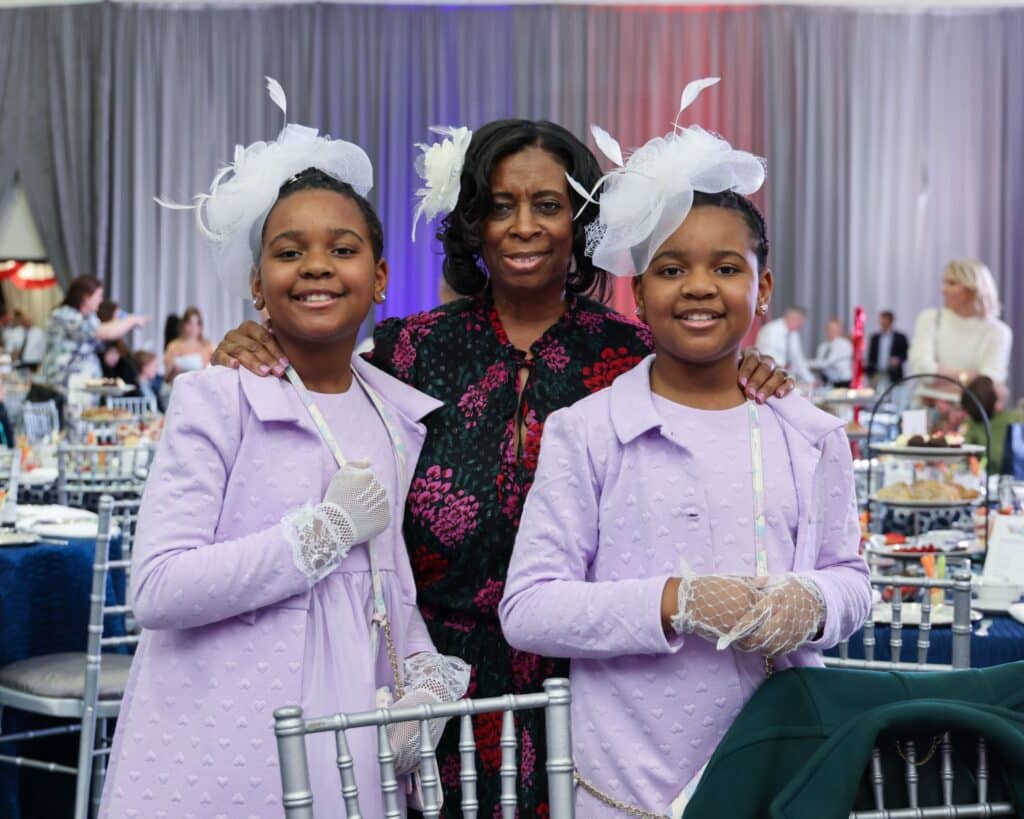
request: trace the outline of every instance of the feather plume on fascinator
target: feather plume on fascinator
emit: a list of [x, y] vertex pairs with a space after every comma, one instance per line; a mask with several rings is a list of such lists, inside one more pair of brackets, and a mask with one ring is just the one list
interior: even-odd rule
[[764, 160], [747, 152], [733, 149], [724, 139], [695, 125], [683, 128], [678, 125], [679, 117], [704, 89], [717, 83], [719, 78], [708, 78], [690, 82], [683, 91], [674, 130], [663, 137], [654, 137], [624, 160], [620, 145], [611, 135], [596, 125], [591, 128], [598, 148], [616, 167], [602, 177], [590, 192], [568, 174], [570, 186], [589, 203], [595, 203], [594, 194], [603, 186], [599, 202], [599, 215], [587, 229], [587, 252], [597, 267], [621, 276], [635, 276], [643, 272], [658, 248], [684, 221], [692, 205], [694, 192], [715, 193], [730, 190], [743, 195], [755, 193], [765, 180]]
[[[318, 130], [286, 121], [276, 140], [255, 142], [247, 146], [236, 145], [232, 162], [217, 172], [207, 193], [196, 194], [191, 205], [182, 205], [155, 198], [162, 207], [183, 210], [194, 210], [198, 227], [211, 246], [218, 274], [229, 293], [250, 299], [250, 272], [259, 262], [262, 229], [283, 185], [305, 169], [314, 167], [338, 180], [349, 184], [359, 194], [365, 196], [373, 186], [373, 167], [362, 147], [349, 142], [319, 135]], [[275, 79], [267, 77], [267, 89], [272, 102], [287, 116], [287, 102], [283, 88]]]
[[416, 143], [416, 147], [423, 153], [415, 159], [415, 170], [426, 185], [416, 191], [416, 195], [419, 199], [414, 215], [412, 238], [415, 242], [417, 224], [422, 215], [428, 221], [451, 212], [457, 203], [460, 191], [460, 180], [465, 158], [472, 136], [472, 131], [464, 127], [436, 126], [429, 128], [431, 132], [447, 137], [442, 141], [431, 144]]

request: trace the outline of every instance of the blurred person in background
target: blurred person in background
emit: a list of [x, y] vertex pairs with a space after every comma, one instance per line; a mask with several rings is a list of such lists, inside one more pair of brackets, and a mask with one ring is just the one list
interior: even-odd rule
[[843, 323], [834, 317], [826, 326], [826, 340], [818, 346], [815, 357], [809, 364], [811, 369], [820, 372], [822, 381], [827, 385], [839, 388], [847, 388], [851, 385], [853, 365], [853, 344], [845, 334]]
[[178, 327], [178, 337], [169, 343], [165, 349], [164, 362], [164, 379], [170, 384], [179, 373], [199, 370], [209, 366], [213, 354], [214, 346], [203, 334], [203, 318], [197, 307], [190, 307], [185, 310]]
[[133, 394], [147, 399], [151, 405], [161, 412], [165, 411], [165, 405], [161, 398], [161, 379], [159, 373], [159, 358], [153, 353], [147, 350], [138, 350], [133, 353], [131, 357], [138, 374], [136, 389]]
[[886, 309], [879, 314], [879, 331], [871, 335], [865, 367], [865, 373], [876, 387], [883, 387], [892, 384], [900, 383], [904, 377], [904, 367], [908, 357], [909, 343], [907, 336], [903, 333], [893, 329], [894, 314]]
[[178, 338], [180, 330], [181, 319], [176, 313], [170, 313], [166, 318], [164, 326], [164, 343], [163, 348], [164, 352], [172, 342]]
[[121, 339], [134, 329], [145, 325], [148, 316], [131, 315], [102, 322], [96, 313], [104, 298], [103, 284], [93, 275], [85, 274], [74, 278], [68, 288], [63, 303], [51, 312], [46, 329], [46, 350], [28, 398], [31, 402], [65, 398], [72, 382], [102, 377], [102, 365], [99, 356], [103, 343]]
[[[967, 385], [967, 389], [975, 396], [988, 416], [991, 434], [990, 457], [988, 468], [989, 474], [999, 474], [1002, 470], [1007, 430], [1011, 424], [1024, 424], [1024, 409], [1006, 409], [1009, 402], [1009, 391], [1005, 385], [994, 381], [986, 376], [978, 376]], [[986, 446], [985, 426], [981, 414], [973, 401], [965, 392], [961, 399], [961, 407], [967, 415], [965, 443]]]
[[771, 356], [779, 367], [788, 369], [794, 378], [801, 383], [810, 384], [815, 382], [804, 353], [800, 332], [806, 323], [806, 311], [803, 307], [794, 306], [787, 309], [782, 317], [768, 322], [762, 327], [757, 336], [756, 347], [761, 354]]

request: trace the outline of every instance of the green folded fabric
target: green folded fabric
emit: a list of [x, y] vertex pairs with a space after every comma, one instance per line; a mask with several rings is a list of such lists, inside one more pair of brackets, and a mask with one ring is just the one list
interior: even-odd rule
[[[935, 737], [948, 730], [954, 737], [956, 791], [973, 794], [977, 735], [990, 741], [991, 798], [1009, 798], [1024, 816], [1024, 662], [983, 669], [949, 672], [887, 672], [835, 669], [792, 669], [775, 675], [754, 694], [720, 744], [684, 814], [685, 819], [769, 816], [788, 819], [846, 819], [851, 809], [873, 807], [862, 781], [876, 743], [883, 751], [887, 794], [905, 799], [904, 765], [896, 754], [895, 739], [915, 737], [919, 762], [927, 755]], [[919, 770], [921, 800], [935, 799], [940, 791], [936, 760]]]

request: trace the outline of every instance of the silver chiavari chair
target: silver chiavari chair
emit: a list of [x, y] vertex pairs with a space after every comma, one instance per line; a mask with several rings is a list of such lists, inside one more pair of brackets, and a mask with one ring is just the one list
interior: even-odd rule
[[[874, 588], [893, 590], [889, 643], [891, 660], [875, 660], [875, 624], [870, 615], [864, 627], [864, 659], [850, 659], [847, 642], [840, 643], [840, 657], [825, 657], [826, 666], [873, 670], [934, 671], [965, 669], [970, 667], [971, 622], [970, 618], [971, 576], [969, 571], [957, 570], [950, 580], [895, 576], [872, 576], [871, 583]], [[977, 784], [970, 801], [954, 802], [954, 741], [948, 732], [935, 737], [930, 748], [919, 754], [914, 740], [897, 740], [897, 749], [902, 761], [905, 786], [903, 805], [886, 804], [886, 782], [883, 770], [882, 750], [875, 746], [867, 774], [875, 809], [850, 812], [851, 819], [940, 819], [944, 817], [1014, 816], [1013, 807], [1008, 803], [988, 801], [989, 770], [987, 748], [984, 738], [977, 738], [977, 764], [973, 780]], [[932, 616], [931, 590], [936, 588], [953, 591], [952, 655], [950, 664], [929, 663], [927, 657], [931, 642]], [[921, 589], [921, 613], [916, 650], [916, 662], [899, 662], [903, 641], [902, 601], [901, 588]], [[938, 753], [938, 774], [941, 780], [942, 805], [921, 805], [920, 788], [922, 768]]]
[[143, 396], [133, 396], [125, 397], [107, 396], [105, 405], [112, 410], [126, 410], [132, 414], [133, 419], [140, 420], [157, 415], [159, 410], [152, 400]]
[[21, 418], [21, 425], [29, 442], [34, 443], [50, 439], [60, 429], [60, 416], [55, 403], [52, 399], [44, 402], [24, 402]]
[[[957, 569], [952, 578], [937, 579], [897, 576], [871, 576], [871, 586], [879, 589], [892, 588], [892, 615], [889, 634], [890, 660], [875, 660], [876, 636], [875, 623], [871, 614], [863, 627], [864, 659], [850, 659], [848, 640], [839, 643], [839, 657], [824, 657], [826, 666], [878, 670], [931, 671], [963, 669], [970, 667], [970, 648], [972, 631], [970, 610], [972, 578], [970, 572]], [[952, 653], [950, 664], [929, 663], [927, 659], [931, 638], [933, 607], [930, 593], [932, 589], [953, 589]], [[903, 631], [901, 587], [908, 587], [922, 590], [920, 623], [918, 629], [916, 662], [900, 662], [903, 639]]]
[[134, 446], [94, 445], [81, 444], [75, 445], [64, 443], [58, 449], [58, 473], [57, 494], [59, 504], [82, 508], [95, 508], [100, 494], [109, 494], [116, 499], [136, 499], [140, 497], [156, 449], [147, 442]]
[[397, 819], [401, 816], [398, 795], [399, 786], [394, 765], [395, 758], [386, 731], [390, 723], [420, 721], [420, 773], [423, 798], [422, 813], [428, 819], [439, 817], [441, 787], [434, 749], [430, 741], [428, 723], [430, 719], [460, 717], [461, 809], [466, 819], [476, 819], [478, 811], [476, 792], [476, 749], [472, 721], [473, 715], [502, 712], [500, 779], [503, 785], [500, 800], [503, 819], [515, 819], [517, 807], [516, 735], [513, 715], [517, 710], [546, 709], [547, 771], [551, 819], [572, 819], [574, 815], [574, 790], [569, 681], [565, 679], [546, 679], [543, 692], [440, 704], [383, 709], [304, 720], [301, 707], [291, 706], [278, 709], [274, 713], [286, 819], [313, 819], [314, 809], [305, 743], [305, 735], [330, 731], [335, 733], [340, 784], [348, 819], [363, 818], [352, 757], [346, 735], [349, 730], [371, 726], [377, 727], [378, 757], [386, 819]]
[[130, 614], [130, 607], [106, 600], [108, 573], [125, 571], [128, 561], [109, 559], [114, 503], [110, 495], [100, 498], [97, 537], [93, 564], [88, 633], [86, 651], [45, 655], [14, 662], [0, 669], [0, 712], [9, 708], [46, 716], [74, 720], [69, 724], [0, 737], [0, 744], [79, 731], [79, 756], [75, 767], [18, 756], [0, 755], [0, 762], [76, 776], [75, 819], [84, 819], [91, 814], [97, 814], [110, 744], [108, 721], [117, 717], [127, 680], [131, 661], [130, 654], [103, 652], [107, 649], [138, 644], [138, 635], [104, 636], [105, 618]]
[[[977, 739], [976, 750], [977, 760], [972, 779], [971, 795], [956, 802], [954, 795], [954, 750], [951, 735], [947, 732], [933, 738], [932, 747], [925, 751], [923, 761], [919, 761], [917, 748], [912, 740], [897, 742], [897, 749], [904, 763], [905, 806], [886, 806], [884, 774], [881, 753], [877, 747], [873, 749], [869, 772], [874, 809], [850, 812], [850, 819], [934, 819], [1015, 816], [1014, 806], [1008, 802], [989, 802], [990, 769], [987, 744], [982, 736]], [[938, 770], [941, 792], [942, 805], [922, 805], [919, 786], [922, 766], [934, 755], [937, 749], [939, 753]]]

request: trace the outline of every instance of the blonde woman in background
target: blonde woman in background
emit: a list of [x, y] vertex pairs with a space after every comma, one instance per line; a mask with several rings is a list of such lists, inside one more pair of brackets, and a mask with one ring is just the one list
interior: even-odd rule
[[203, 335], [203, 321], [200, 311], [195, 307], [190, 307], [185, 310], [179, 325], [179, 336], [168, 344], [165, 351], [165, 382], [170, 383], [178, 374], [202, 369], [209, 366], [214, 347]]
[[[984, 263], [972, 260], [951, 261], [943, 271], [942, 288], [944, 307], [922, 310], [916, 321], [909, 353], [910, 370], [914, 374], [936, 373], [955, 379], [965, 385], [976, 376], [983, 375], [998, 383], [1006, 383], [1012, 340], [1011, 328], [999, 319], [1000, 301], [992, 273]], [[922, 397], [959, 402], [959, 395], [948, 382], [936, 381], [926, 385], [919, 393]]]

